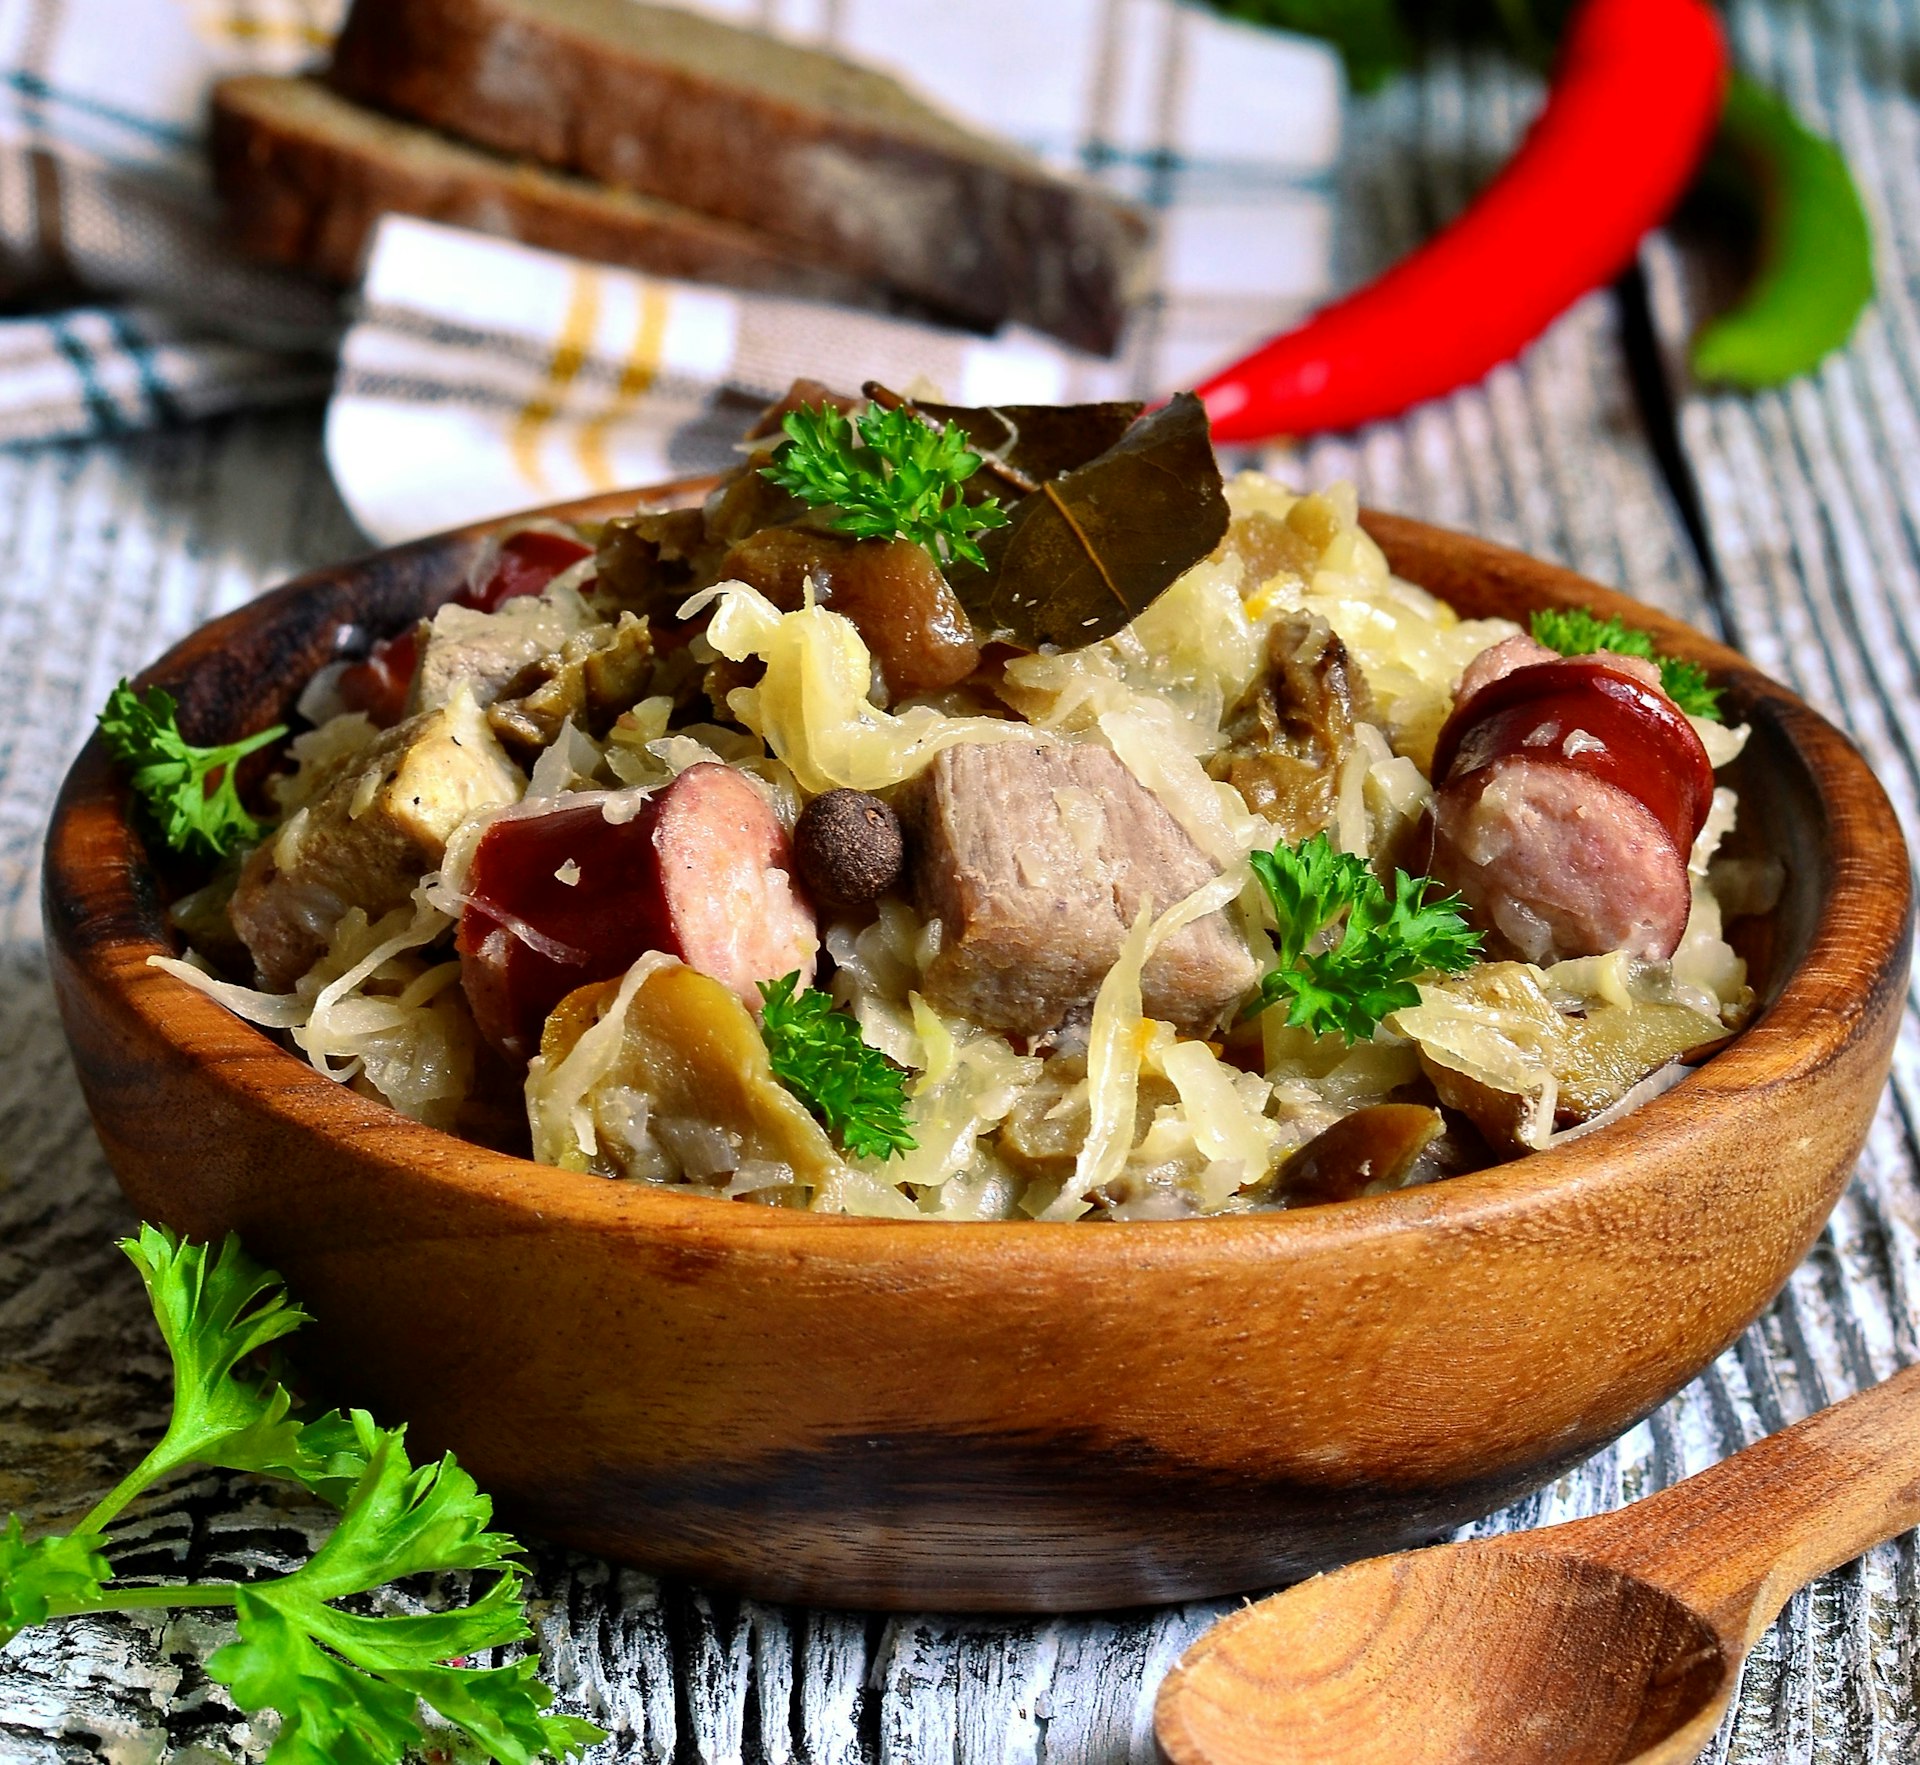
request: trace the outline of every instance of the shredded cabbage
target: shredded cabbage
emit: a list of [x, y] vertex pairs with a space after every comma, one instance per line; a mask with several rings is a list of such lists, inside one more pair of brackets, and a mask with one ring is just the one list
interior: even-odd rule
[[874, 667], [868, 649], [852, 621], [812, 602], [784, 615], [755, 589], [738, 582], [723, 584], [680, 609], [683, 618], [715, 599], [706, 634], [715, 651], [733, 661], [761, 658], [766, 670], [758, 685], [732, 689], [728, 706], [746, 727], [762, 738], [810, 796], [839, 786], [877, 792], [915, 775], [943, 748], [967, 741], [1034, 740], [1032, 728], [1002, 719], [946, 716], [928, 706], [913, 706], [897, 715], [880, 710], [870, 699]]

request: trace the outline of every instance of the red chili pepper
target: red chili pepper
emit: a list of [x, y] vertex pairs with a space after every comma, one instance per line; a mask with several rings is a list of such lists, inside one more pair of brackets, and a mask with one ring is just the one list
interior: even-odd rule
[[1727, 72], [1721, 27], [1706, 0], [1587, 0], [1569, 25], [1548, 102], [1511, 161], [1456, 221], [1376, 280], [1268, 343], [1199, 388], [1217, 441], [1244, 442], [1357, 426], [1453, 390], [1514, 355], [1580, 296], [1615, 276], [1684, 190], [1720, 114]]

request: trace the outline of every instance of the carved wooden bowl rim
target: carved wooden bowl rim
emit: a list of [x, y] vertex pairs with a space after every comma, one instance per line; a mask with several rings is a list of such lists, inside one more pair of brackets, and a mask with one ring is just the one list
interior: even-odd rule
[[[1627, 1118], [1548, 1151], [1430, 1186], [1308, 1209], [1181, 1220], [1101, 1223], [899, 1221], [751, 1206], [653, 1185], [588, 1178], [478, 1146], [413, 1121], [338, 1084], [200, 991], [146, 964], [149, 954], [174, 954], [153, 872], [96, 734], [69, 771], [49, 831], [44, 885], [49, 936], [81, 975], [114, 996], [207, 1085], [240, 1092], [292, 1134], [352, 1141], [354, 1154], [420, 1183], [486, 1195], [524, 1210], [529, 1223], [563, 1217], [584, 1230], [617, 1234], [671, 1233], [682, 1239], [884, 1262], [898, 1273], [993, 1266], [1001, 1280], [1066, 1259], [1172, 1259], [1194, 1265], [1369, 1240], [1437, 1226], [1493, 1225], [1541, 1207], [1601, 1202], [1612, 1175], [1654, 1153], [1711, 1157], [1742, 1103], [1816, 1073], [1867, 1034], [1906, 977], [1912, 918], [1907, 854], [1892, 807], [1859, 753], [1829, 722], [1738, 654], [1660, 612], [1565, 570], [1482, 540], [1368, 510], [1364, 522], [1390, 555], [1436, 550], [1534, 604], [1584, 605], [1650, 630], [1663, 649], [1706, 665], [1744, 717], [1774, 722], [1811, 775], [1825, 809], [1828, 864], [1833, 881], [1803, 955], [1759, 1018], [1710, 1061]], [[353, 590], [385, 562], [457, 575], [486, 535], [530, 518], [524, 514], [487, 521], [308, 574], [269, 592], [184, 639], [138, 678], [182, 692], [184, 717], [197, 673], [238, 654], [252, 666], [282, 650], [264, 639], [314, 596], [361, 614]], [[695, 479], [548, 506], [530, 515], [586, 519], [692, 499], [712, 481]]]

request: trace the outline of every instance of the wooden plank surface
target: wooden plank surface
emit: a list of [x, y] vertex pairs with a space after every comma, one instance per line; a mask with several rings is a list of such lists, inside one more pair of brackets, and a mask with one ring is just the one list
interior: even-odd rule
[[[1811, 382], [1756, 399], [1699, 395], [1675, 375], [1676, 421], [1705, 516], [1711, 574], [1696, 554], [1640, 424], [1612, 295], [1587, 300], [1518, 363], [1454, 399], [1278, 462], [1303, 480], [1353, 477], [1370, 500], [1551, 555], [1709, 626], [1719, 619], [1742, 646], [1855, 731], [1911, 829], [1919, 802], [1920, 607], [1920, 102], [1920, 19], [1909, 4], [1780, 4], [1735, 8], [1742, 54], [1839, 136], [1862, 177], [1879, 231], [1884, 297], [1851, 351]], [[111, 683], [200, 620], [297, 566], [357, 549], [319, 462], [315, 417], [298, 413], [97, 447], [0, 456], [0, 1505], [50, 1524], [82, 1511], [164, 1415], [166, 1366], [133, 1275], [109, 1245], [131, 1222], [94, 1147], [59, 1042], [38, 942], [36, 846], [58, 777]], [[1223, 1605], [1068, 1619], [876, 1618], [743, 1604], [558, 1551], [540, 1554], [536, 1582], [539, 1641], [566, 1704], [614, 1731], [602, 1760], [1105, 1765], [1151, 1759], [1150, 1697], [1166, 1667]], [[1910, 1022], [1889, 1100], [1834, 1223], [1769, 1315], [1676, 1402], [1581, 1469], [1476, 1531], [1532, 1525], [1612, 1506], [1664, 1484], [1913, 1358], [1920, 1277], [1920, 1036]], [[1709, 1757], [1749, 1765], [1920, 1758], [1920, 1569], [1909, 1537], [1799, 1596], [1750, 1660], [1736, 1707]], [[144, 1616], [82, 1621], [21, 1638], [0, 1657], [0, 1763], [257, 1759], [267, 1743], [199, 1669], [223, 1633], [217, 1622]], [[1360, 109], [1342, 182], [1350, 277], [1393, 255], [1460, 203], [1523, 127], [1536, 90], [1498, 67], [1447, 60]], [[140, 1561], [157, 1573], [251, 1573], [306, 1548], [305, 1522], [242, 1480], [207, 1475], [139, 1510]], [[1692, 264], [1659, 244], [1646, 257], [1653, 316], [1672, 357], [1698, 301]]]

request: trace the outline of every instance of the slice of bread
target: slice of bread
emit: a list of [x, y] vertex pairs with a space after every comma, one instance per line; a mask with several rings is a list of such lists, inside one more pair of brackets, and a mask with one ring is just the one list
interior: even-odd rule
[[214, 175], [240, 246], [254, 256], [307, 269], [344, 284], [356, 279], [375, 221], [388, 210], [417, 215], [656, 275], [882, 308], [899, 304], [886, 290], [745, 227], [529, 165], [517, 164], [357, 106], [313, 80], [245, 75], [217, 85], [211, 110]]
[[923, 103], [887, 75], [701, 16], [631, 0], [356, 0], [337, 45], [331, 79], [341, 92], [509, 154], [521, 155], [779, 236], [857, 276], [875, 279], [987, 325], [1014, 318], [1090, 350], [1114, 349], [1146, 255], [1148, 229], [1141, 214], [1089, 185], [1058, 177], [1013, 148], [976, 134]]

